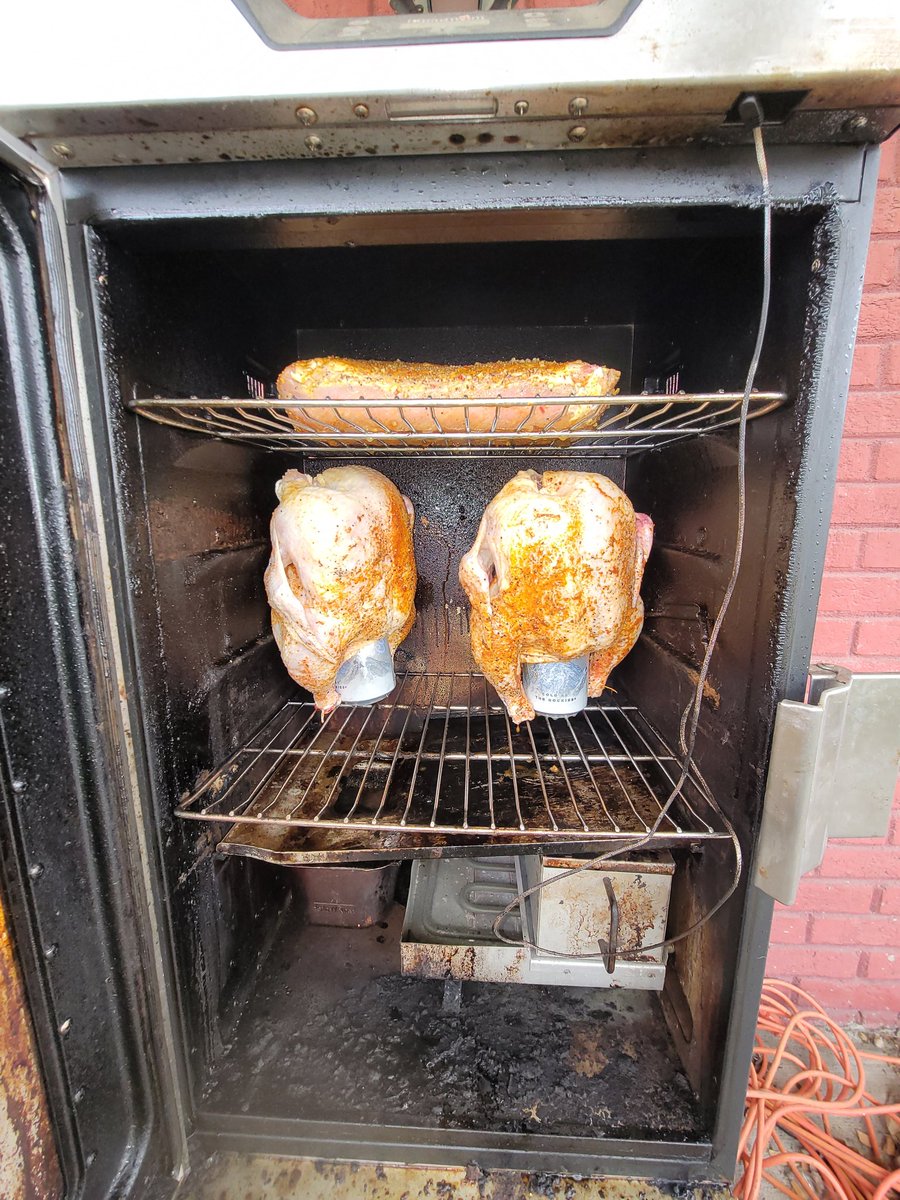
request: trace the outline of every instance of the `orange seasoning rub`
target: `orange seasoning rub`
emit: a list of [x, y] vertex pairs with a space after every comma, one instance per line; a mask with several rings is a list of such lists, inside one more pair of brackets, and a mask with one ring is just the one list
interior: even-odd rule
[[330, 468], [313, 477], [292, 469], [277, 483], [279, 503], [270, 525], [272, 550], [264, 581], [272, 614], [273, 632], [287, 670], [295, 681], [312, 692], [318, 708], [327, 713], [340, 702], [334, 681], [341, 666], [364, 646], [385, 637], [392, 653], [407, 635], [415, 619], [414, 600], [416, 573], [412, 539], [413, 511], [410, 501], [383, 475], [365, 466]]
[[626, 495], [611, 480], [594, 472], [518, 473], [487, 506], [474, 545], [461, 561], [460, 578], [471, 604], [471, 635], [473, 656], [516, 720], [530, 720], [535, 714], [522, 686], [521, 663], [567, 661], [589, 655], [588, 694], [600, 695], [611, 670], [630, 651], [642, 627], [643, 607], [639, 592], [643, 570], [652, 542], [652, 522], [644, 514], [636, 514]]
[[[279, 399], [305, 401], [369, 400], [369, 405], [348, 407], [317, 403], [285, 410], [296, 431], [311, 433], [372, 433], [419, 434], [450, 432], [498, 433], [556, 431], [593, 427], [607, 406], [597, 399], [615, 394], [620, 374], [617, 370], [576, 360], [568, 362], [517, 359], [467, 365], [451, 365], [322, 357], [294, 362], [283, 370], [276, 381]], [[444, 399], [487, 400], [524, 400], [521, 404], [440, 405]], [[542, 403], [553, 399], [571, 401], [567, 403]], [[403, 401], [402, 408], [383, 401]]]

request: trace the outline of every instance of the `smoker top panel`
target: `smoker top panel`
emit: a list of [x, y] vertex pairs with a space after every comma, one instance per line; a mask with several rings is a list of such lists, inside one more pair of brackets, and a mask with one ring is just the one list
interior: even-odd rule
[[[55, 7], [50, 32], [41, 5], [5, 5], [0, 16], [0, 42], [23, 50], [7, 57], [0, 85], [0, 123], [61, 166], [314, 157], [318, 155], [409, 154], [648, 145], [749, 139], [746, 129], [725, 120], [739, 94], [748, 90], [804, 94], [793, 112], [772, 127], [773, 140], [877, 142], [893, 127], [900, 98], [900, 35], [893, 0], [757, 0], [753, 4], [691, 0], [665, 5], [642, 3], [615, 36], [600, 38], [571, 36], [505, 41], [502, 48], [477, 40], [386, 47], [366, 45], [366, 21], [348, 31], [363, 44], [324, 49], [279, 52], [266, 46], [228, 0], [160, 1], [149, 8], [105, 0]], [[298, 109], [312, 109], [315, 122], [305, 125]]]

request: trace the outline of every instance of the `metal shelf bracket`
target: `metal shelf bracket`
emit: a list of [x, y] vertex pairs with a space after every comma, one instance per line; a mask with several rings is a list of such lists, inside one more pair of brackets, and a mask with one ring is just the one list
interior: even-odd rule
[[821, 863], [828, 838], [879, 838], [887, 835], [900, 755], [900, 674], [853, 674], [843, 668], [821, 665], [811, 668], [807, 702], [783, 701], [778, 705], [753, 882], [767, 894], [787, 905], [794, 903], [801, 876]]

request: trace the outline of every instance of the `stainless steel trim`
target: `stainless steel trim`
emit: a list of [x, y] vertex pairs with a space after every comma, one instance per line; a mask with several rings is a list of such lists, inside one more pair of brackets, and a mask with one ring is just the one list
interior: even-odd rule
[[[771, 125], [769, 140], [877, 142], [894, 119], [885, 111], [900, 104], [900, 37], [893, 0], [756, 0], [750, 5], [733, 0], [686, 0], [665, 6], [645, 0], [613, 37], [578, 37], [578, 20], [596, 20], [589, 9], [565, 9], [572, 36], [549, 41], [547, 11], [459, 14], [443, 26], [450, 35], [463, 23], [483, 35], [524, 22], [540, 30], [539, 38], [384, 47], [360, 45], [282, 52], [266, 48], [238, 12], [222, 0], [156, 0], [152, 22], [136, 7], [86, 0], [77, 6], [56, 6], [50, 38], [41, 6], [8, 4], [0, 9], [0, 42], [8, 46], [41, 46], [41, 71], [34, 71], [31, 54], [8, 54], [0, 84], [0, 122], [31, 141], [62, 167], [145, 162], [216, 161], [223, 155], [251, 160], [329, 155], [480, 153], [478, 134], [491, 136], [494, 150], [555, 148], [576, 149], [569, 140], [574, 100], [588, 101], [579, 121], [588, 132], [576, 148], [747, 140], [747, 131], [724, 120], [741, 91], [807, 91], [808, 95], [782, 125]], [[433, 121], [390, 122], [385, 113], [388, 102], [438, 106], [454, 96], [482, 97], [496, 104], [496, 117], [463, 126], [465, 146], [450, 144]], [[423, 27], [421, 17], [382, 17], [388, 37], [415, 38]], [[309, 148], [297, 107], [315, 110], [318, 146]], [[343, 25], [346, 37], [378, 36], [373, 22], [365, 20]]]
[[478, 121], [492, 118], [497, 114], [498, 102], [496, 98], [488, 97], [470, 99], [463, 97], [442, 97], [433, 99], [401, 98], [387, 101], [385, 107], [388, 120], [393, 122], [414, 121], [452, 122], [463, 121]]

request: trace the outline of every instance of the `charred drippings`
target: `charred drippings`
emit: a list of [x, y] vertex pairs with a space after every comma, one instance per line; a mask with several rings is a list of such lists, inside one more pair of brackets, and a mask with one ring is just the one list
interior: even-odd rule
[[642, 993], [604, 993], [597, 990], [465, 983], [458, 1015], [443, 1009], [443, 983], [397, 974], [395, 935], [379, 943], [379, 930], [339, 931], [290, 927], [264, 967], [252, 1007], [237, 1029], [206, 1103], [215, 1110], [352, 1123], [367, 1123], [376, 1112], [381, 1123], [475, 1130], [594, 1137], [611, 1134], [693, 1140], [701, 1133], [695, 1098], [679, 1065], [654, 998]]

